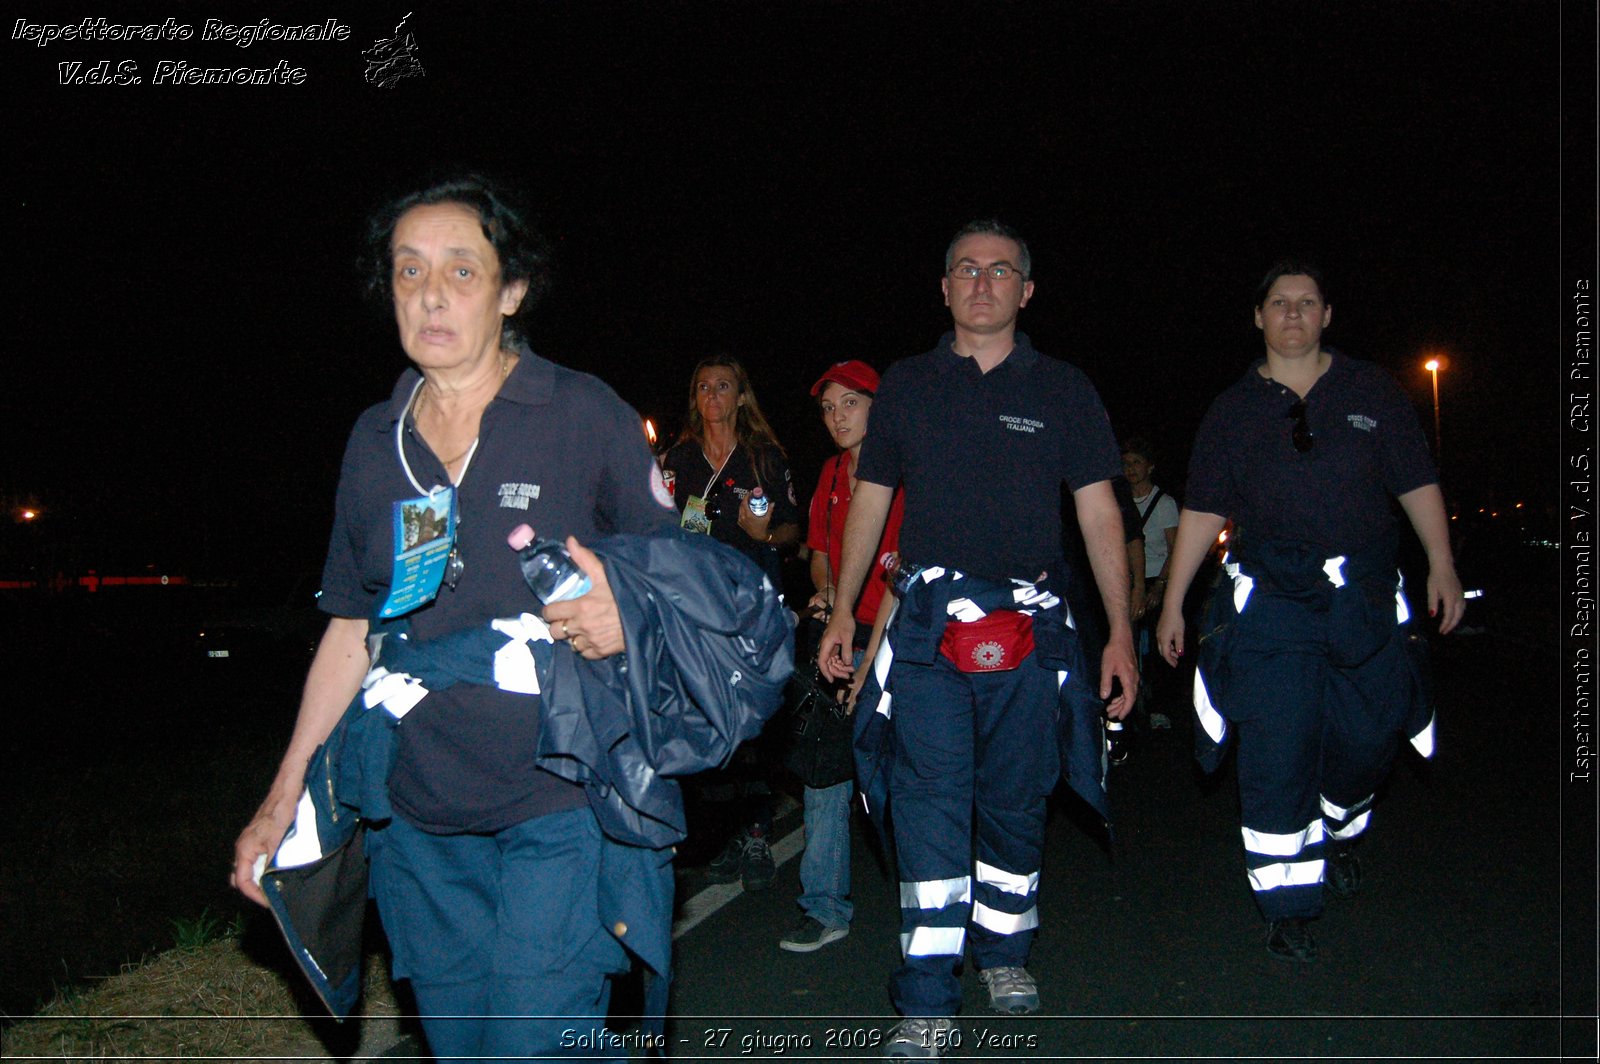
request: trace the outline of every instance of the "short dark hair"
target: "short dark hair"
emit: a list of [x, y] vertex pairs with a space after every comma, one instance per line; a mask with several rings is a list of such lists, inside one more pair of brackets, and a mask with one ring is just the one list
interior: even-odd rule
[[1134, 454], [1140, 456], [1153, 465], [1155, 464], [1155, 452], [1150, 442], [1146, 438], [1138, 436], [1130, 436], [1122, 442], [1120, 454]]
[[392, 242], [399, 219], [414, 207], [442, 204], [457, 204], [476, 213], [484, 235], [496, 252], [501, 286], [526, 281], [528, 288], [516, 312], [506, 321], [506, 340], [521, 338], [519, 325], [550, 286], [550, 246], [536, 228], [526, 208], [509, 189], [480, 174], [467, 172], [445, 176], [416, 191], [401, 195], [374, 212], [368, 219], [365, 264], [368, 295], [388, 306], [392, 301]]
[[1019, 246], [1019, 260], [1015, 265], [1025, 281], [1031, 278], [1031, 254], [1026, 242], [1018, 231], [995, 218], [973, 220], [958, 230], [948, 245], [945, 260], [945, 272], [947, 273], [954, 267], [954, 251], [958, 243], [970, 235], [994, 235], [1009, 239]]
[[1321, 270], [1315, 265], [1305, 260], [1287, 259], [1280, 259], [1271, 268], [1258, 287], [1255, 298], [1255, 305], [1258, 309], [1263, 306], [1267, 297], [1276, 281], [1285, 276], [1303, 275], [1311, 278], [1315, 284], [1325, 306], [1331, 305], [1327, 287]]

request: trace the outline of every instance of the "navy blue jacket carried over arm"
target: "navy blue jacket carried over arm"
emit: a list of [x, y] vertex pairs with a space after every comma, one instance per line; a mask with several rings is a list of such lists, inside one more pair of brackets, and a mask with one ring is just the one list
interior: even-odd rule
[[865, 806], [880, 828], [890, 796], [884, 763], [892, 744], [893, 662], [930, 663], [939, 652], [939, 642], [949, 619], [974, 620], [996, 609], [1014, 610], [1032, 616], [1035, 651], [1021, 666], [1055, 669], [1059, 679], [1057, 734], [1062, 769], [1071, 788], [1109, 825], [1110, 810], [1105, 785], [1104, 745], [1101, 736], [1102, 704], [1096, 692], [1096, 675], [1087, 667], [1080, 628], [1060, 593], [1070, 578], [1059, 565], [1034, 584], [1022, 580], [994, 581], [938, 568], [923, 569], [898, 606], [856, 702], [854, 742], [858, 783]]
[[411, 711], [427, 712], [427, 693], [467, 682], [540, 697], [540, 766], [583, 785], [606, 839], [598, 910], [603, 925], [661, 977], [670, 970], [671, 847], [686, 835], [677, 777], [724, 764], [742, 741], [758, 733], [777, 705], [793, 664], [793, 622], [770, 583], [743, 555], [705, 537], [674, 531], [660, 537], [616, 536], [595, 541], [591, 548], [603, 560], [624, 627], [628, 652], [592, 663], [553, 643], [541, 619], [528, 614], [424, 641], [392, 625], [377, 647], [373, 665], [360, 694], [311, 760], [297, 818], [263, 877], [265, 893], [301, 967], [336, 1017], [347, 1015], [359, 993], [360, 921], [347, 911], [365, 904], [364, 862], [360, 861], [358, 821], [390, 817], [386, 778], [393, 764], [396, 728]]

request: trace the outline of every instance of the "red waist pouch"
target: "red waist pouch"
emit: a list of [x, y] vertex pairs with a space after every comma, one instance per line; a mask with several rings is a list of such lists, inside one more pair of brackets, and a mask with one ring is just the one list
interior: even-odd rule
[[1008, 671], [1017, 667], [1034, 649], [1032, 617], [1009, 609], [989, 613], [981, 619], [969, 622], [951, 621], [946, 626], [939, 645], [940, 652], [961, 671], [971, 673]]

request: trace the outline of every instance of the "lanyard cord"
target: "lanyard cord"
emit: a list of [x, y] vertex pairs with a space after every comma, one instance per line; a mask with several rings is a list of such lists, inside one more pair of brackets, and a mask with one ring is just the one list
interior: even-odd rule
[[[410, 483], [419, 494], [432, 498], [436, 491], [442, 490], [442, 486], [437, 486], [431, 490], [423, 488], [415, 476], [404, 453], [404, 437], [406, 414], [412, 412], [417, 395], [426, 379], [419, 379], [410, 396], [401, 417], [397, 419], [395, 440], [397, 453], [400, 463]], [[453, 485], [458, 486], [464, 478], [478, 448], [481, 437], [476, 437], [467, 453], [459, 474], [451, 479]], [[446, 468], [447, 478], [450, 472]]]
[[[732, 455], [738, 448], [737, 442], [734, 448], [726, 455], [721, 465], [712, 474], [702, 494], [702, 498], [709, 498], [713, 486], [721, 475], [726, 466], [731, 459]], [[707, 465], [709, 469], [709, 461], [702, 446], [702, 456], [707, 458]]]

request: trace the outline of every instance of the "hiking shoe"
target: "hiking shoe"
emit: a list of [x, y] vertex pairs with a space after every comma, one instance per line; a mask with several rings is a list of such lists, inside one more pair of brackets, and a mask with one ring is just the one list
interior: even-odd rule
[[749, 835], [745, 843], [741, 873], [743, 886], [746, 891], [752, 892], [764, 890], [771, 884], [776, 872], [776, 867], [768, 841], [763, 835]]
[[944, 1050], [954, 1048], [960, 1041], [954, 1021], [944, 1017], [911, 1017], [903, 1020], [891, 1030], [885, 1044], [884, 1057], [891, 1059], [940, 1059]]
[[1323, 887], [1326, 892], [1335, 898], [1346, 899], [1352, 897], [1361, 890], [1363, 879], [1361, 863], [1349, 849], [1342, 849], [1326, 860], [1324, 871]]
[[848, 927], [828, 927], [810, 915], [804, 917], [795, 929], [780, 939], [779, 948], [790, 952], [805, 953], [816, 951], [829, 944], [847, 936], [849, 932]]
[[1041, 1006], [1036, 981], [1023, 967], [1003, 966], [978, 971], [979, 978], [988, 989], [991, 1008], [996, 1012], [1012, 1014], [1022, 1014], [1034, 1012]]
[[1266, 949], [1276, 958], [1298, 962], [1311, 962], [1317, 959], [1317, 947], [1303, 918], [1283, 918], [1272, 922], [1269, 926]]
[[745, 850], [750, 838], [746, 832], [740, 831], [730, 839], [722, 852], [710, 862], [707, 868], [707, 881], [714, 883], [730, 883], [741, 878]]
[[1171, 729], [1172, 725], [1171, 719], [1165, 713], [1153, 712], [1149, 714], [1149, 721], [1152, 730], [1167, 730]]

